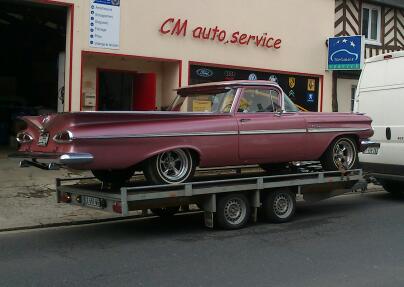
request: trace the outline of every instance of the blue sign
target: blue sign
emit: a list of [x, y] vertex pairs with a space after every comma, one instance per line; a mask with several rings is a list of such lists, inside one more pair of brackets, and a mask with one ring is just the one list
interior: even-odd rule
[[95, 0], [94, 3], [99, 4], [101, 4], [113, 6], [120, 6], [120, 0]]
[[307, 103], [313, 103], [315, 100], [315, 94], [313, 93], [307, 93], [306, 95], [306, 99]]
[[340, 37], [334, 37], [328, 39], [328, 70], [358, 70], [362, 68], [364, 61], [364, 36], [342, 36]]

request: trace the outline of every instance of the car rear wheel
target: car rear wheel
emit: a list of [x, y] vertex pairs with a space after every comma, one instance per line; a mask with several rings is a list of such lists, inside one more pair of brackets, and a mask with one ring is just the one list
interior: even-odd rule
[[113, 170], [91, 170], [91, 171], [96, 178], [102, 182], [107, 184], [120, 185], [124, 184], [127, 181], [133, 176], [134, 172], [135, 171], [131, 168], [127, 168], [129, 169]]
[[351, 138], [347, 137], [339, 137], [333, 141], [324, 154], [321, 159], [321, 163], [323, 168], [330, 171], [339, 170], [346, 170], [353, 169], [358, 167], [358, 154], [357, 147], [355, 143]]
[[146, 178], [150, 183], [155, 184], [170, 184], [181, 183], [187, 181], [192, 178], [196, 167], [196, 163], [189, 150], [183, 149], [176, 149], [170, 151], [164, 152], [148, 160], [145, 164], [144, 170], [144, 174]]

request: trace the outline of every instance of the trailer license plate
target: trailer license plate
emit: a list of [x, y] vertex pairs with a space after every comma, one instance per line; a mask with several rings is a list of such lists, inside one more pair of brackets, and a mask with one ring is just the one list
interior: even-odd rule
[[102, 200], [99, 198], [89, 196], [85, 196], [84, 199], [84, 205], [89, 207], [98, 208], [103, 208]]
[[379, 148], [377, 147], [369, 147], [362, 153], [367, 154], [372, 154], [377, 155], [378, 153]]
[[38, 146], [46, 146], [48, 142], [49, 138], [49, 133], [45, 133], [41, 134], [38, 140]]

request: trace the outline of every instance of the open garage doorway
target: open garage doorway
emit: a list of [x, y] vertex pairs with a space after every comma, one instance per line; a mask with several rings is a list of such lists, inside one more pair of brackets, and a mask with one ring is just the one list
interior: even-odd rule
[[43, 4], [32, 1], [16, 1], [0, 0], [0, 36], [2, 40], [0, 47], [0, 146], [9, 146], [15, 144], [14, 139], [17, 130], [21, 129], [21, 122], [17, 121], [17, 116], [44, 114], [63, 110], [64, 98], [65, 61], [66, 39], [67, 7], [47, 4]]

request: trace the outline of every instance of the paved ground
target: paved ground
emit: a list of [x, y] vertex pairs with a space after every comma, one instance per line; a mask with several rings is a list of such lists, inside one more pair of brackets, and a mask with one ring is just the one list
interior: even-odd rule
[[170, 220], [155, 218], [82, 226], [34, 230], [22, 232], [0, 233], [0, 286], [219, 286], [367, 286], [404, 286], [404, 272], [404, 201], [393, 198], [384, 192], [340, 196], [315, 204], [300, 204], [294, 222], [280, 225], [259, 223], [237, 231], [208, 230], [203, 227], [201, 214], [175, 216]]
[[[110, 217], [110, 215], [100, 211], [59, 204], [56, 203], [55, 185], [54, 181], [56, 177], [69, 177], [81, 175], [79, 173], [69, 172], [64, 170], [56, 171], [45, 171], [35, 168], [18, 168], [18, 160], [13, 160], [7, 159], [7, 155], [8, 151], [2, 150], [0, 152], [0, 231], [10, 229], [31, 227], [52, 224], [73, 222], [74, 221], [100, 219]], [[81, 174], [86, 175], [86, 173]]]

